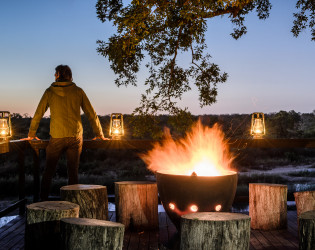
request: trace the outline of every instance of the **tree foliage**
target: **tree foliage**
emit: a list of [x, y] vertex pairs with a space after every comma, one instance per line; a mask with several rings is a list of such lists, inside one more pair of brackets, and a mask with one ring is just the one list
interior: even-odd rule
[[[108, 58], [115, 73], [118, 77], [115, 82], [117, 86], [137, 85], [137, 74], [143, 62], [147, 68], [149, 73], [145, 81], [146, 90], [141, 99], [139, 107], [133, 112], [140, 115], [155, 114], [160, 111], [166, 111], [172, 114], [177, 114], [181, 112], [176, 102], [182, 98], [183, 94], [190, 90], [193, 84], [199, 89], [199, 102], [201, 107], [210, 105], [216, 102], [218, 84], [226, 82], [228, 75], [220, 70], [219, 66], [211, 61], [211, 56], [205, 52], [207, 47], [205, 36], [207, 29], [207, 20], [213, 17], [227, 15], [234, 26], [231, 36], [236, 40], [248, 32], [244, 23], [247, 14], [254, 11], [260, 19], [268, 18], [271, 7], [271, 0], [208, 0], [204, 1], [196, 0], [133, 0], [127, 4], [120, 0], [98, 0], [96, 6], [97, 16], [102, 22], [111, 21], [118, 31], [106, 41], [98, 41], [98, 53]], [[292, 31], [295, 36], [308, 26], [312, 32], [313, 39], [315, 39], [314, 26], [314, 0], [298, 0], [296, 6], [300, 12], [294, 14], [295, 19]], [[190, 62], [184, 62], [179, 58], [181, 53], [190, 53]]]

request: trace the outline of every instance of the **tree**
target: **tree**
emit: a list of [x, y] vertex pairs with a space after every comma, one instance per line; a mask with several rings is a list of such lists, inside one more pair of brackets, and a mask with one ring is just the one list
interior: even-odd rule
[[[122, 0], [98, 0], [96, 6], [97, 16], [102, 22], [112, 21], [118, 32], [107, 41], [98, 41], [98, 53], [108, 58], [114, 71], [118, 76], [115, 82], [117, 86], [137, 85], [137, 74], [143, 61], [148, 69], [149, 74], [144, 84], [148, 87], [142, 96], [140, 106], [133, 112], [140, 115], [155, 114], [160, 111], [166, 111], [172, 114], [177, 114], [183, 111], [177, 107], [176, 101], [182, 98], [183, 94], [191, 89], [192, 83], [199, 89], [199, 102], [201, 107], [213, 104], [216, 100], [217, 94], [217, 85], [226, 82], [228, 75], [220, 70], [219, 66], [211, 61], [211, 56], [205, 52], [206, 47], [205, 34], [207, 30], [207, 19], [226, 14], [235, 27], [231, 35], [235, 40], [247, 33], [244, 23], [246, 15], [255, 10], [259, 19], [267, 19], [271, 6], [270, 0], [140, 0], [133, 0], [128, 4], [124, 5]], [[312, 33], [312, 39], [315, 40], [314, 26], [315, 22], [315, 0], [298, 0], [296, 6], [300, 12], [294, 14], [295, 18], [292, 33], [296, 36], [308, 26]], [[187, 67], [187, 62], [181, 63], [178, 57], [182, 53], [190, 53], [192, 59]]]

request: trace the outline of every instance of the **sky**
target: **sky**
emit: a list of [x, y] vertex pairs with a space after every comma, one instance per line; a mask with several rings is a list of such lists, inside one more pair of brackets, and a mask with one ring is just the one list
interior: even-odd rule
[[[141, 94], [145, 92], [144, 83], [146, 71], [143, 66], [138, 76], [138, 87], [117, 87], [114, 82], [115, 76], [107, 59], [97, 54], [97, 40], [106, 40], [116, 32], [111, 23], [102, 23], [97, 19], [95, 8], [96, 1], [78, 0], [17, 0], [13, 1], [0, 1], [0, 110], [6, 110], [15, 113], [26, 114], [33, 116], [41, 96], [54, 80], [54, 69], [59, 63], [71, 66], [74, 82], [85, 91], [97, 113], [104, 116], [113, 113], [130, 114], [139, 104]], [[197, 89], [185, 94], [179, 105], [187, 108], [193, 114], [227, 114], [261, 112], [267, 113], [292, 110], [303, 113], [309, 113], [315, 110], [315, 42], [311, 41], [310, 31], [305, 31], [298, 38], [294, 38], [291, 31], [296, 0], [272, 0], [273, 6], [268, 20], [259, 20], [256, 15], [248, 15], [246, 23], [248, 34], [236, 41], [229, 35], [234, 28], [228, 19], [219, 17], [209, 20], [206, 38], [208, 47], [207, 51], [211, 54], [213, 62], [219, 65], [221, 70], [229, 74], [228, 82], [219, 85], [217, 103], [200, 109]], [[185, 54], [181, 57], [185, 60]]]

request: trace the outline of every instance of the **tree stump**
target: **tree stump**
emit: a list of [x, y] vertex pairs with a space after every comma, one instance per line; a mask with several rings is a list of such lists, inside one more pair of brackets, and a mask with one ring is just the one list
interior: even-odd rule
[[256, 183], [249, 183], [249, 215], [251, 218], [251, 226], [253, 229], [270, 230], [282, 229], [287, 227], [287, 186], [278, 184]]
[[311, 210], [313, 211], [308, 211], [300, 214], [299, 219], [298, 217], [299, 223], [299, 249], [308, 250], [314, 250], [315, 248], [315, 210]]
[[315, 210], [315, 191], [306, 191], [302, 192], [295, 192], [294, 195], [296, 204], [297, 212], [297, 217], [304, 212], [308, 211]]
[[79, 205], [75, 204], [65, 201], [45, 201], [31, 204], [27, 206], [27, 216], [25, 232], [25, 249], [60, 249], [61, 238], [60, 233], [60, 219], [68, 217], [79, 217]]
[[241, 250], [249, 249], [250, 235], [250, 217], [247, 215], [235, 213], [213, 212], [199, 212], [195, 213], [187, 214], [181, 217], [181, 238], [180, 249], [185, 250], [191, 250], [204, 249], [208, 250], [229, 249], [243, 249]]
[[124, 233], [124, 225], [119, 223], [108, 221], [94, 219], [82, 218], [65, 218], [61, 220], [60, 226], [62, 241], [62, 245], [63, 249], [73, 250], [76, 249], [100, 249], [115, 250], [122, 249], [123, 245]]
[[152, 182], [142, 181], [125, 181], [123, 182], [115, 182], [115, 191], [116, 213], [116, 221], [117, 221], [125, 225], [126, 228], [136, 228], [141, 229], [145, 228], [150, 229], [158, 228], [158, 199], [157, 184]]
[[61, 199], [80, 205], [80, 212], [79, 217], [84, 218], [90, 218], [104, 220], [108, 220], [108, 203], [107, 190], [106, 186], [96, 185], [89, 185], [78, 184], [72, 185], [64, 186], [60, 188], [60, 193]]

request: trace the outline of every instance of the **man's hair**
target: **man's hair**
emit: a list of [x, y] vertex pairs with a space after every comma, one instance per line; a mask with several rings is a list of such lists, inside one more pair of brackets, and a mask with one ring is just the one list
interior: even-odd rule
[[59, 73], [59, 78], [55, 81], [60, 81], [58, 82], [65, 81], [72, 81], [72, 72], [69, 66], [67, 65], [58, 65], [55, 69], [56, 73]]

